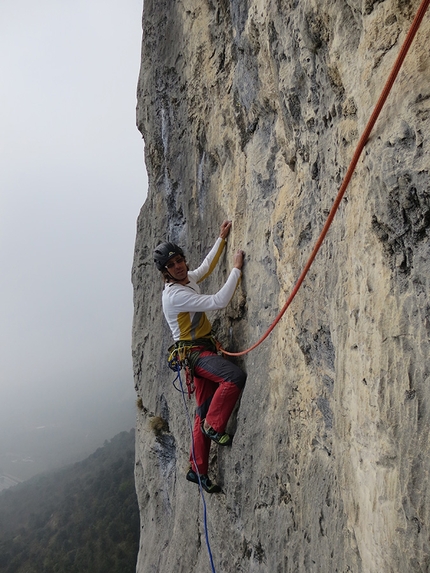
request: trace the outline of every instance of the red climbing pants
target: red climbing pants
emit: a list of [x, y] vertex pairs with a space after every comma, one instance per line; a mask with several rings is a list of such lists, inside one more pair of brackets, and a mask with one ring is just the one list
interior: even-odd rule
[[[246, 381], [246, 374], [237, 366], [221, 356], [205, 349], [200, 355], [194, 369], [194, 377], [195, 395], [197, 404], [193, 434], [193, 444], [191, 448], [190, 459], [192, 469], [203, 475], [208, 473], [208, 463], [211, 440], [201, 432], [201, 423], [206, 418], [207, 422], [215, 431], [223, 433], [232, 412]], [[193, 457], [193, 445], [194, 447], [194, 457], [198, 467], [196, 469]]]

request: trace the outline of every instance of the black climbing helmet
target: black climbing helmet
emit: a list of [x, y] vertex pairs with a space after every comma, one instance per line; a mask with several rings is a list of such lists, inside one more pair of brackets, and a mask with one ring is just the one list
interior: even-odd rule
[[185, 256], [183, 251], [180, 247], [173, 243], [169, 242], [164, 242], [158, 245], [154, 251], [154, 261], [158, 270], [163, 271], [169, 259], [176, 255]]

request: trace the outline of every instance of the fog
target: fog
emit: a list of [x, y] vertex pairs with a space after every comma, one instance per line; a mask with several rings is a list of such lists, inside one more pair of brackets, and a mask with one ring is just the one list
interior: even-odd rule
[[0, 306], [0, 471], [23, 477], [91, 449], [121, 430], [128, 430], [134, 425], [135, 401], [131, 361], [132, 292], [130, 277], [135, 235], [135, 222], [146, 195], [146, 178], [143, 156], [143, 141], [135, 126], [136, 88], [140, 62], [142, 0], [76, 0], [67, 3], [56, 0], [2, 0], [0, 7], [0, 65], [2, 80], [0, 114]]

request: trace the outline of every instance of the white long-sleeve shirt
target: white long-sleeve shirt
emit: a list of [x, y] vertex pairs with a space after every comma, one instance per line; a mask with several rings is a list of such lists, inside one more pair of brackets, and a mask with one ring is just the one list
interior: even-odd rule
[[164, 314], [171, 330], [174, 340], [194, 340], [198, 338], [210, 336], [212, 326], [205, 313], [207, 311], [222, 309], [228, 305], [236, 289], [241, 277], [241, 270], [233, 268], [226, 282], [218, 292], [212, 295], [200, 294], [199, 283], [209, 276], [217, 264], [226, 243], [224, 239], [218, 238], [211, 250], [202, 263], [197, 269], [188, 272], [188, 283], [184, 285], [177, 283], [167, 283], [163, 291], [162, 302]]

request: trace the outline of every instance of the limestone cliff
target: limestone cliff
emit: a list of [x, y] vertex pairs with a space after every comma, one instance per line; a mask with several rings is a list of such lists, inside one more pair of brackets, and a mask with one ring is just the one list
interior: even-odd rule
[[[211, 246], [225, 217], [233, 220], [233, 227], [225, 259], [205, 286], [205, 292], [216, 292], [225, 278], [236, 247], [246, 250], [246, 262], [241, 289], [227, 309], [211, 317], [223, 346], [236, 351], [246, 348], [264, 332], [286, 300], [319, 235], [360, 136], [376, 102], [418, 6], [418, 0], [144, 0], [142, 64], [138, 88], [137, 122], [144, 139], [150, 192], [139, 217], [133, 273], [134, 299], [133, 356], [136, 388], [140, 403], [137, 422], [136, 477], [142, 528], [137, 573], [201, 573], [211, 571], [204, 538], [202, 504], [196, 487], [183, 479], [188, 465], [189, 435], [183, 401], [170, 382], [175, 377], [166, 364], [166, 351], [172, 340], [160, 309], [162, 284], [151, 258], [154, 245], [167, 238], [184, 246], [191, 266], [197, 266]], [[235, 434], [232, 450], [212, 449], [211, 474], [223, 487], [222, 495], [206, 496], [209, 537], [217, 572], [314, 573], [409, 573], [430, 571], [430, 389], [429, 338], [430, 334], [429, 265], [430, 203], [430, 17], [427, 13], [362, 157], [328, 235], [298, 295], [270, 338], [240, 361], [249, 378], [231, 427]], [[161, 427], [153, 422], [156, 415], [166, 422]]]

